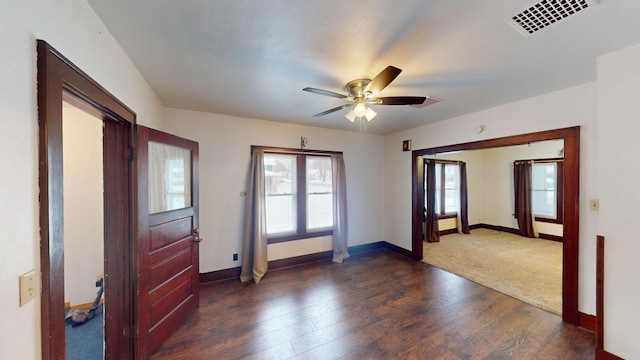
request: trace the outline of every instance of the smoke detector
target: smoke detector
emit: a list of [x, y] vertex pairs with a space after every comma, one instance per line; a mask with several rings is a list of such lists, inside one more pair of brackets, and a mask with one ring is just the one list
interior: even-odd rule
[[574, 15], [592, 6], [596, 5], [596, 0], [544, 0], [532, 5], [510, 18], [505, 20], [519, 32], [524, 36], [528, 36], [556, 23]]

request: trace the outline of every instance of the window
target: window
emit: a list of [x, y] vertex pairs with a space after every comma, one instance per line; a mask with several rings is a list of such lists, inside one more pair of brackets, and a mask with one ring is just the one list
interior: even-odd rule
[[265, 185], [267, 220], [267, 234], [290, 233], [297, 231], [296, 202], [296, 163], [297, 161], [296, 156], [288, 155], [273, 155], [269, 154], [264, 156], [265, 178]]
[[441, 217], [452, 216], [457, 214], [459, 198], [459, 177], [458, 172], [459, 166], [455, 163], [444, 163], [436, 161], [435, 168], [436, 176], [436, 213]]
[[562, 222], [562, 196], [561, 192], [562, 186], [562, 161], [551, 160], [542, 162], [534, 162], [532, 169], [532, 201], [533, 213], [536, 217], [536, 221], [558, 222]]
[[333, 226], [333, 192], [331, 166], [331, 157], [306, 156], [306, 168], [307, 196], [307, 230], [329, 228]]
[[264, 158], [267, 230], [269, 243], [279, 242], [320, 236], [331, 235], [333, 224], [333, 189], [330, 156], [288, 153], [265, 153]]
[[148, 141], [149, 170], [148, 209], [150, 214], [179, 209], [191, 206], [191, 150], [175, 146], [152, 141]]

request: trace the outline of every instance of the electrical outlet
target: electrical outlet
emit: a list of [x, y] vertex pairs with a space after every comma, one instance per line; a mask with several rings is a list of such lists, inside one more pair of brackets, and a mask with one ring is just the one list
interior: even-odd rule
[[241, 191], [240, 194], [241, 197], [245, 197], [246, 196], [246, 192], [245, 191]]
[[239, 254], [235, 253], [233, 255], [233, 261], [238, 261], [238, 255]]
[[597, 199], [591, 199], [590, 202], [590, 210], [593, 211], [599, 211], [599, 200]]
[[38, 274], [34, 271], [36, 270], [32, 270], [20, 276], [20, 306], [24, 305], [36, 297], [39, 293], [39, 281]]

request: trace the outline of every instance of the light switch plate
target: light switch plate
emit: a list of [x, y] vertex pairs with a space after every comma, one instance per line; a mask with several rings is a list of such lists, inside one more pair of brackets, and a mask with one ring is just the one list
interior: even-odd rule
[[39, 280], [37, 274], [34, 269], [20, 276], [20, 306], [24, 305], [36, 297], [39, 293]]

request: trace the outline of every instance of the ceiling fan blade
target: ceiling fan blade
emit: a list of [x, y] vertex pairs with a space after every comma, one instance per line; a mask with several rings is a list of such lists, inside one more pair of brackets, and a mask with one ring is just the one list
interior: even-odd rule
[[327, 110], [316, 114], [312, 116], [314, 117], [319, 117], [335, 112], [340, 110], [346, 108], [353, 106], [353, 104], [347, 104]]
[[326, 96], [334, 97], [342, 99], [346, 99], [348, 95], [345, 95], [325, 90], [315, 88], [307, 87], [302, 90], [305, 91]]
[[381, 72], [366, 86], [364, 91], [365, 93], [370, 92], [374, 96], [384, 89], [386, 87], [400, 74], [402, 70], [393, 66], [388, 66]]
[[424, 103], [427, 97], [405, 96], [396, 96], [394, 97], [381, 97], [373, 99], [373, 104], [380, 105], [416, 105]]

